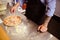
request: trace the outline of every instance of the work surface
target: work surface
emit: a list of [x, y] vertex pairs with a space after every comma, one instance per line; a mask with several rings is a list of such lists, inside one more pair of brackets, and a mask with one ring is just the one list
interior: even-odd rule
[[[37, 25], [31, 21], [27, 21], [29, 22], [22, 22], [17, 28], [17, 29], [14, 27], [8, 27], [4, 26], [4, 28], [9, 36], [10, 36], [11, 40], [59, 40], [56, 38], [51, 34], [47, 32], [43, 33], [37, 32]], [[3, 25], [3, 24], [2, 23], [2, 25]]]
[[[22, 20], [22, 22], [19, 26], [15, 27], [8, 27], [2, 24], [1, 24], [7, 33], [10, 37], [11, 40], [58, 40], [58, 39], [48, 32], [43, 33], [37, 32], [38, 25], [37, 25], [30, 20], [29, 20], [22, 14], [19, 13], [21, 12], [16, 12], [17, 14], [21, 16]], [[9, 13], [7, 10], [6, 13]]]
[[14, 27], [8, 27], [2, 24], [1, 24], [9, 36], [10, 36], [11, 40], [58, 40], [58, 39], [48, 32], [43, 33], [37, 32], [37, 29], [38, 25], [37, 25], [30, 20], [27, 19], [24, 15], [19, 13], [20, 12], [15, 12], [20, 15], [22, 19], [22, 23], [18, 26]]

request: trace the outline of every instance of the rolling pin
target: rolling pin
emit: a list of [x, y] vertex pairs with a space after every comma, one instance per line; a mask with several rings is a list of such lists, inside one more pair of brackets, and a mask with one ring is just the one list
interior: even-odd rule
[[3, 28], [2, 27], [1, 25], [0, 27], [0, 40], [10, 40], [9, 36], [7, 34]]

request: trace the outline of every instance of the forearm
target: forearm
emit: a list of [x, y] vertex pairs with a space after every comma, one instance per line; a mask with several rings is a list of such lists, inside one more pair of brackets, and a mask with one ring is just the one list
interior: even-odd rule
[[50, 16], [45, 15], [42, 19], [43, 23], [42, 21], [42, 25], [39, 26], [38, 29], [39, 30], [42, 32], [46, 32], [48, 28], [48, 24], [51, 18]]
[[16, 8], [19, 6], [19, 2], [14, 5]]
[[47, 10], [46, 14], [45, 12], [46, 16], [43, 18], [45, 18], [43, 23], [46, 25], [48, 25], [49, 22], [55, 11], [56, 5], [56, 0], [49, 0], [51, 1], [47, 0], [47, 3], [49, 4], [46, 4]]
[[48, 24], [51, 18], [51, 17], [48, 16], [46, 15], [45, 14], [43, 24], [46, 25], [46, 28]]

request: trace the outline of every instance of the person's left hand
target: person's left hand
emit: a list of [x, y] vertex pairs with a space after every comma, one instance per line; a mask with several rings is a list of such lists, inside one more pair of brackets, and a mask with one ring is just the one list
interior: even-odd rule
[[45, 32], [46, 32], [48, 28], [46, 27], [48, 26], [43, 24], [38, 27], [38, 31]]

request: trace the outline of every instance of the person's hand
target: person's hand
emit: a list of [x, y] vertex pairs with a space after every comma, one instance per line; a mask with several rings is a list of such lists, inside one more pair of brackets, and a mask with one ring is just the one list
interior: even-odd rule
[[46, 32], [48, 28], [46, 27], [48, 26], [43, 24], [38, 27], [38, 31], [45, 32]]
[[10, 12], [12, 13], [16, 10], [19, 5], [19, 2], [17, 3], [11, 8]]
[[10, 10], [11, 13], [14, 13], [17, 7], [15, 6], [13, 6]]

